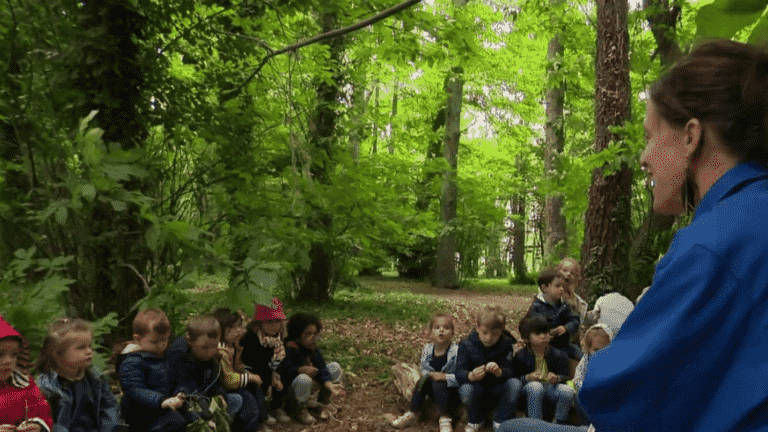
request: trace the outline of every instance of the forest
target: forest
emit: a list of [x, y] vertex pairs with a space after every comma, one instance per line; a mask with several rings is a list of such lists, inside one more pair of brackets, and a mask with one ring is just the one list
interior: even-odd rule
[[225, 275], [226, 285], [219, 298], [231, 308], [251, 311], [254, 302], [268, 303], [272, 295], [320, 304], [330, 303], [340, 286], [354, 285], [356, 276], [390, 273], [461, 291], [469, 279], [483, 277], [529, 284], [535, 271], [571, 255], [585, 268], [581, 294], [590, 299], [613, 289], [633, 298], [651, 281], [654, 265], [683, 221], [654, 214], [638, 158], [644, 146], [642, 125], [646, 91], [656, 78], [697, 40], [713, 36], [762, 44], [768, 34], [767, 0], [566, 0], [355, 0], [344, 2], [305, 0], [3, 0], [0, 15], [0, 223], [0, 313], [30, 339], [35, 349], [52, 317], [67, 314], [96, 322], [99, 334], [125, 335], [137, 310], [151, 306], [165, 310], [175, 324], [183, 321], [188, 292], [204, 275]]

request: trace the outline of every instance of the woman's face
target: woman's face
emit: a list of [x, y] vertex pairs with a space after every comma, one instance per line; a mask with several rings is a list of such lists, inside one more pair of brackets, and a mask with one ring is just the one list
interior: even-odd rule
[[647, 171], [652, 187], [654, 211], [659, 214], [676, 215], [683, 212], [684, 206], [681, 192], [685, 184], [689, 153], [688, 140], [689, 135], [685, 133], [685, 127], [680, 128], [672, 126], [658, 114], [655, 104], [649, 99], [644, 125], [646, 140], [646, 146], [640, 158], [641, 167]]

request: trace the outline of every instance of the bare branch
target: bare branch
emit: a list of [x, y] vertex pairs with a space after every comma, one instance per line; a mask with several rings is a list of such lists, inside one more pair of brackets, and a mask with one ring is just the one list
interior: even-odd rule
[[319, 42], [346, 34], [373, 24], [412, 6], [421, 2], [423, 0], [407, 0], [401, 3], [383, 11], [376, 15], [370, 18], [340, 29], [333, 30], [288, 46], [272, 52], [264, 57], [251, 75], [242, 83], [233, 90], [222, 95], [221, 100], [222, 104], [236, 97], [242, 90], [260, 71], [267, 62], [271, 58], [284, 53], [297, 50], [308, 45]]

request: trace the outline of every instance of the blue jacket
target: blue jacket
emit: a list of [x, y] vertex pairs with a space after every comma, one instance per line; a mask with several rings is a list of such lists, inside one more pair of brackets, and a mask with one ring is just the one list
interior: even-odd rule
[[[547, 351], [544, 357], [547, 366], [547, 370], [559, 376], [559, 381], [563, 383], [569, 379], [569, 361], [567, 354], [555, 348], [550, 346]], [[536, 363], [535, 354], [528, 348], [523, 348], [513, 358], [513, 367], [514, 375], [521, 380], [522, 385], [529, 383], [525, 377], [529, 373], [536, 371]]]
[[[455, 376], [456, 363], [459, 345], [452, 343], [448, 349], [447, 354], [447, 361], [440, 371], [446, 374], [447, 386], [450, 388], [459, 386]], [[423, 349], [420, 363], [421, 367], [420, 366], [421, 375], [424, 376], [435, 370], [430, 364], [434, 356], [434, 343], [426, 343]]]
[[[52, 432], [68, 432], [74, 420], [73, 416], [74, 396], [71, 387], [62, 386], [55, 371], [41, 374], [37, 379], [37, 385], [51, 405], [55, 422]], [[93, 395], [93, 402], [99, 415], [95, 420], [99, 432], [113, 432], [120, 422], [117, 402], [109, 387], [107, 377], [95, 371], [86, 371], [84, 379], [88, 381], [91, 389], [95, 391]]]
[[513, 347], [515, 342], [514, 338], [504, 331], [500, 338], [495, 344], [490, 347], [485, 347], [480, 340], [476, 330], [472, 330], [468, 337], [461, 342], [458, 350], [455, 376], [458, 383], [463, 384], [470, 382], [468, 376], [471, 371], [478, 366], [487, 364], [489, 362], [496, 362], [502, 370], [501, 378], [491, 374], [487, 374], [480, 382], [484, 387], [499, 384], [514, 376], [511, 362]]
[[744, 163], [736, 166], [716, 181], [699, 203], [689, 226], [677, 232], [667, 253], [658, 263], [651, 288], [629, 316], [611, 344], [592, 355], [579, 398], [598, 431], [768, 431], [768, 266], [768, 170], [754, 163]]
[[219, 382], [218, 377], [220, 373], [219, 362], [217, 358], [206, 362], [199, 361], [192, 357], [189, 347], [184, 337], [180, 335], [170, 346], [167, 351], [169, 374], [169, 382], [172, 396], [182, 391], [185, 395], [196, 394], [211, 397], [217, 395], [225, 395], [226, 391]]
[[299, 375], [298, 368], [310, 364], [318, 369], [318, 374], [314, 376], [314, 380], [322, 384], [330, 380], [331, 376], [321, 352], [319, 349], [311, 350], [306, 349], [300, 346], [294, 341], [290, 341], [285, 344], [286, 355], [278, 369], [281, 380], [285, 388], [289, 388], [294, 379]]
[[571, 338], [576, 332], [580, 324], [580, 318], [570, 307], [566, 302], [562, 301], [557, 305], [550, 304], [544, 299], [543, 294], [539, 293], [535, 297], [530, 309], [530, 312], [536, 313], [541, 315], [551, 324], [553, 328], [563, 325], [568, 332], [551, 339], [550, 345], [557, 348], [566, 348], [570, 342]]
[[120, 405], [123, 417], [128, 422], [146, 413], [146, 408], [160, 408], [164, 400], [175, 395], [169, 381], [169, 370], [167, 361], [147, 352], [129, 352], [119, 357], [117, 364], [119, 379], [124, 395]]

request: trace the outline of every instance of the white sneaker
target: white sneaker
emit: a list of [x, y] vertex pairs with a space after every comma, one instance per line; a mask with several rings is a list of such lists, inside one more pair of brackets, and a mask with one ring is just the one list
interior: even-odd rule
[[416, 424], [418, 420], [418, 418], [414, 412], [409, 411], [404, 414], [398, 418], [392, 421], [391, 424], [394, 428], [400, 429]]
[[265, 419], [265, 424], [272, 425], [276, 424], [277, 422], [277, 420], [270, 414], [268, 414], [268, 416], [266, 420]]
[[475, 432], [479, 431], [481, 425], [479, 424], [470, 424], [472, 423], [466, 425], [465, 432]]
[[439, 422], [439, 431], [442, 432], [453, 432], [453, 430], [452, 426], [451, 419], [450, 417], [440, 417]]

